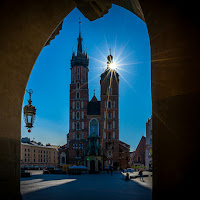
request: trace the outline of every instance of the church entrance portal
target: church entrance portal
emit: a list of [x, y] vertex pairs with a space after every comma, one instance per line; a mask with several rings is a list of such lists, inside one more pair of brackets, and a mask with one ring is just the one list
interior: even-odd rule
[[95, 173], [95, 162], [96, 161], [92, 160], [90, 162], [90, 173]]

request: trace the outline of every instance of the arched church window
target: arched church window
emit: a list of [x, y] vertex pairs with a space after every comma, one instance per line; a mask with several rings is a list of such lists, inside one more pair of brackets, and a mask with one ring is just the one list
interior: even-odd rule
[[76, 119], [79, 120], [80, 118], [80, 114], [79, 110], [76, 114]]
[[113, 132], [113, 139], [115, 139], [115, 132]]
[[80, 92], [77, 92], [76, 94], [76, 98], [79, 99], [80, 97]]
[[113, 88], [109, 87], [107, 89], [107, 95], [112, 95], [112, 89]]
[[79, 109], [80, 109], [80, 102], [78, 100], [76, 103], [76, 108]]
[[80, 128], [80, 122], [77, 122], [76, 125], [76, 129], [79, 130]]
[[78, 132], [77, 134], [77, 140], [79, 140], [80, 139], [79, 134]]
[[112, 102], [110, 100], [108, 103], [108, 108], [111, 108], [112, 106]]
[[112, 112], [108, 112], [108, 119], [111, 119], [112, 118], [111, 113]]
[[77, 68], [77, 80], [80, 80], [80, 68]]
[[97, 135], [99, 135], [98, 130], [98, 123], [97, 119], [92, 119], [90, 122], [90, 126], [89, 124], [90, 128], [90, 135], [94, 133]]
[[86, 80], [86, 69], [83, 69], [83, 82], [87, 81]]
[[108, 126], [108, 130], [111, 130], [112, 129], [112, 125], [109, 121]]

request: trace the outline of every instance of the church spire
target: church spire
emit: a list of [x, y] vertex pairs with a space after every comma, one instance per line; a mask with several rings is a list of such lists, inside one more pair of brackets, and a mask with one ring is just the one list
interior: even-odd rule
[[79, 17], [79, 35], [77, 39], [78, 42], [77, 53], [76, 55], [74, 51], [72, 54], [71, 65], [71, 67], [78, 66], [88, 67], [89, 63], [89, 60], [86, 52], [84, 51], [83, 50], [82, 42], [83, 40], [81, 36], [81, 22]]
[[78, 44], [77, 55], [83, 54], [82, 53], [82, 40], [83, 40], [81, 36], [81, 26], [80, 28], [81, 24], [80, 17], [79, 19], [79, 37], [77, 38]]

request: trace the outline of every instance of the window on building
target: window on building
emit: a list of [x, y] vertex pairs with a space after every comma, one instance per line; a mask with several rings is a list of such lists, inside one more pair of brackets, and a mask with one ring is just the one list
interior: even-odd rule
[[26, 149], [25, 147], [25, 151], [26, 153]]
[[80, 80], [80, 68], [77, 68], [77, 80]]
[[106, 139], [106, 132], [104, 132], [104, 139]]
[[81, 103], [81, 108], [84, 108], [84, 104], [82, 100]]
[[84, 129], [84, 122], [82, 122], [82, 129]]
[[75, 133], [73, 133], [73, 139], [75, 139]]
[[112, 108], [112, 102], [110, 101], [108, 101], [108, 108]]
[[75, 112], [73, 112], [72, 115], [72, 119], [75, 119]]
[[106, 111], [104, 111], [104, 120], [106, 117]]
[[79, 99], [80, 97], [80, 92], [77, 92], [76, 94], [76, 98]]
[[112, 89], [113, 88], [109, 87], [107, 89], [107, 95], [112, 95]]
[[113, 132], [113, 139], [115, 139], [115, 132]]
[[79, 140], [80, 139], [79, 134], [78, 132], [77, 134], [77, 140]]
[[111, 139], [111, 133], [109, 131], [108, 135], [108, 139]]
[[152, 144], [152, 138], [150, 138], [150, 144]]
[[79, 130], [80, 128], [80, 122], [77, 122], [76, 125], [76, 129]]
[[104, 119], [104, 129], [106, 129], [106, 121]]
[[98, 123], [97, 119], [92, 119], [90, 122], [89, 127], [90, 125], [90, 135], [93, 133], [97, 135], [99, 135], [98, 130], [99, 132], [98, 128], [99, 130]]
[[74, 125], [74, 122], [72, 122], [72, 127], [73, 131], [75, 129]]
[[140, 157], [138, 157], [138, 161], [137, 159], [138, 163], [142, 162], [140, 160]]
[[108, 119], [112, 119], [112, 115], [110, 111], [108, 113]]
[[82, 139], [84, 139], [84, 132], [82, 132]]
[[108, 126], [107, 129], [110, 130], [112, 129], [112, 124], [109, 122], [107, 126]]
[[113, 118], [115, 118], [115, 111], [113, 111]]
[[62, 157], [62, 164], [65, 164], [65, 157]]
[[115, 129], [115, 121], [113, 121], [113, 129]]
[[80, 109], [80, 102], [78, 100], [76, 103], [76, 108], [79, 109]]
[[74, 110], [75, 108], [75, 102], [73, 100], [72, 107]]
[[80, 120], [80, 114], [79, 110], [76, 114], [76, 119], [79, 120]]
[[82, 111], [82, 119], [84, 119], [84, 111]]

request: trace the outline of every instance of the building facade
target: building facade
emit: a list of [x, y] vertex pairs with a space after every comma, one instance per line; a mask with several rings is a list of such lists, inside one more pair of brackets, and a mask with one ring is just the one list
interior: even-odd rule
[[112, 69], [109, 65], [113, 63], [113, 56], [110, 54], [107, 58], [107, 69], [100, 75], [100, 85], [101, 89], [100, 100], [96, 98], [95, 94], [89, 102], [88, 76], [89, 68], [89, 60], [86, 52], [83, 51], [82, 46], [82, 38], [79, 28], [78, 46], [77, 53], [73, 52], [71, 62], [71, 72], [70, 95], [70, 113], [69, 126], [68, 143], [67, 145], [69, 149], [69, 163], [72, 164], [83, 165], [87, 166], [89, 170], [94, 171], [102, 170], [109, 166], [113, 166], [114, 168], [118, 168], [119, 164], [119, 99], [119, 76], [115, 69]]
[[37, 167], [40, 168], [50, 166], [57, 167], [57, 155], [58, 151], [57, 148], [53, 147], [48, 144], [47, 146], [42, 145], [40, 142], [31, 141], [30, 138], [25, 137], [27, 138], [21, 138], [21, 167], [24, 168], [24, 167], [31, 168]]
[[145, 158], [145, 164], [146, 170], [152, 170], [152, 116], [146, 123], [146, 143]]
[[130, 145], [127, 144], [121, 141], [119, 143], [119, 168], [121, 169], [125, 169], [130, 167]]
[[69, 153], [68, 148], [66, 143], [65, 145], [61, 146], [60, 147], [58, 150], [58, 167], [61, 168], [63, 168], [61, 167], [65, 165], [68, 164], [69, 160], [68, 162], [69, 154], [68, 156]]
[[145, 166], [145, 155], [146, 143], [146, 139], [143, 135], [136, 149], [133, 153], [133, 162], [132, 167], [136, 169], [140, 169], [143, 168], [144, 170]]

